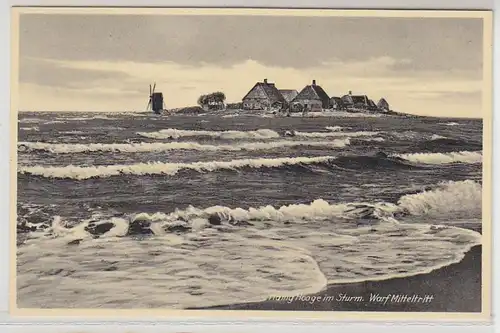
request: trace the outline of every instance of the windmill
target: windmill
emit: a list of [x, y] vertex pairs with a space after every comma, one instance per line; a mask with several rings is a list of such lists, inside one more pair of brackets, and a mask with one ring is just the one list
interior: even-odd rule
[[147, 110], [151, 110], [156, 114], [161, 114], [161, 113], [164, 109], [164, 105], [163, 94], [160, 92], [155, 92], [156, 83], [155, 82], [153, 86], [149, 85], [150, 90], [150, 94], [149, 99], [146, 109]]

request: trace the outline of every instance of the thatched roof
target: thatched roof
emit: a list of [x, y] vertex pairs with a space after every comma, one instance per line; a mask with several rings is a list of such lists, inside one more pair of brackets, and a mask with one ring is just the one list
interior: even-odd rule
[[285, 102], [284, 98], [280, 92], [276, 87], [274, 83], [268, 83], [266, 78], [263, 82], [257, 82], [247, 94], [243, 98], [243, 100], [247, 98], [252, 94], [251, 98], [260, 98], [267, 99], [272, 104], [276, 102]]
[[330, 99], [330, 103], [332, 106], [335, 105], [340, 106], [344, 106], [344, 103], [340, 97], [331, 97]]
[[321, 86], [317, 85], [316, 84], [315, 80], [313, 80], [312, 84], [307, 86], [303, 88], [299, 94], [295, 97], [293, 101], [297, 102], [301, 100], [318, 100], [322, 101], [322, 104], [324, 108], [328, 108], [330, 103], [330, 99], [327, 93], [323, 90]]
[[279, 91], [286, 101], [289, 102], [293, 100], [298, 94], [298, 91], [294, 89], [280, 89]]
[[369, 98], [365, 95], [345, 95], [341, 97], [345, 104], [360, 104], [369, 105]]
[[377, 104], [377, 107], [381, 109], [383, 109], [390, 110], [390, 107], [387, 101], [383, 98], [381, 98]]

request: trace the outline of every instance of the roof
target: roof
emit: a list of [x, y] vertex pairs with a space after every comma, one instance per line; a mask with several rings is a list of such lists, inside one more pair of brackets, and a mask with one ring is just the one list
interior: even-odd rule
[[280, 89], [279, 91], [286, 101], [289, 102], [295, 98], [298, 94], [298, 91], [294, 89]]
[[369, 104], [368, 97], [365, 95], [352, 95], [351, 97], [354, 103], [355, 104], [359, 104], [357, 103], [364, 104]]
[[388, 102], [383, 98], [381, 98], [377, 104], [378, 107], [382, 109], [390, 109]]
[[344, 106], [344, 101], [339, 97], [332, 97], [331, 96], [330, 101], [332, 105], [337, 105]]
[[369, 104], [369, 100], [367, 96], [365, 95], [344, 95], [343, 97], [342, 95], [342, 100], [347, 103], [354, 104], [364, 104], [368, 105]]
[[312, 85], [308, 85], [301, 90], [301, 92], [293, 99], [295, 100], [312, 99], [316, 99], [320, 100], [324, 103], [329, 103], [330, 99], [326, 92], [318, 85], [314, 84]]
[[248, 95], [254, 91], [255, 90], [261, 88], [265, 95], [260, 98], [268, 98], [271, 103], [278, 102], [285, 102], [284, 98], [280, 92], [276, 87], [274, 83], [262, 82], [257, 82], [243, 98], [243, 100], [248, 97]]

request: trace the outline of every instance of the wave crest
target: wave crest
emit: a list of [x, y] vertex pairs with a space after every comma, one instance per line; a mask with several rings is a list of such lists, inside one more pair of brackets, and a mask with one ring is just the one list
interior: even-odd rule
[[140, 163], [128, 165], [113, 165], [85, 167], [72, 165], [60, 167], [47, 166], [23, 166], [18, 168], [18, 172], [22, 174], [27, 174], [52, 178], [67, 178], [81, 180], [93, 178], [100, 178], [121, 175], [175, 175], [182, 169], [193, 170], [200, 172], [220, 170], [218, 169], [234, 170], [246, 167], [255, 168], [274, 168], [286, 165], [303, 165], [326, 162], [334, 158], [331, 156], [323, 156], [319, 157], [304, 157], [268, 159], [264, 158], [250, 159], [243, 159], [227, 161], [193, 162], [195, 163], [168, 163], [158, 162]]
[[398, 205], [403, 209], [407, 211], [412, 215], [420, 216], [423, 215], [447, 215], [451, 213], [457, 213], [463, 217], [473, 217], [477, 218], [481, 216], [482, 208], [482, 185], [472, 180], [466, 180], [464, 181], [451, 181], [442, 183], [435, 189], [415, 194], [406, 195], [400, 198]]
[[18, 145], [18, 151], [30, 150], [37, 150], [60, 154], [80, 153], [91, 152], [117, 152], [132, 153], [157, 152], [175, 150], [219, 151], [246, 151], [267, 150], [280, 148], [304, 146], [341, 148], [347, 146], [351, 142], [347, 139], [338, 139], [331, 141], [293, 141], [287, 140], [267, 142], [251, 142], [229, 145], [216, 145], [202, 144], [195, 142], [179, 142], [157, 143], [120, 143], [104, 144], [100, 143], [78, 144], [59, 144], [39, 142], [20, 142]]
[[432, 164], [439, 164], [462, 163], [482, 163], [482, 151], [463, 151], [461, 152], [435, 153], [424, 153], [402, 154], [394, 155], [406, 160], [417, 163]]
[[194, 137], [205, 136], [224, 139], [267, 139], [278, 138], [281, 136], [276, 131], [268, 129], [261, 129], [253, 131], [238, 131], [234, 130], [222, 131], [193, 130], [184, 130], [169, 128], [154, 132], [137, 132], [138, 135], [149, 138], [158, 139], [177, 139], [183, 137]]
[[183, 137], [208, 137], [231, 140], [246, 139], [275, 139], [284, 136], [289, 136], [309, 138], [347, 137], [373, 136], [379, 133], [377, 132], [364, 131], [352, 132], [347, 132], [339, 131], [341, 127], [333, 127], [327, 132], [304, 132], [292, 130], [285, 131], [283, 135], [271, 129], [261, 129], [253, 131], [239, 131], [235, 130], [219, 131], [195, 130], [183, 130], [171, 128], [162, 130], [155, 132], [137, 132], [138, 135], [143, 137], [155, 139], [177, 139]]

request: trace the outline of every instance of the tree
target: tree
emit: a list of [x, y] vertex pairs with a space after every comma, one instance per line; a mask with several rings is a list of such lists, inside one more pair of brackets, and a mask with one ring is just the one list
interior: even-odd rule
[[222, 92], [215, 92], [205, 95], [201, 95], [198, 99], [197, 104], [204, 108], [215, 109], [223, 109], [226, 98], [225, 94]]
[[206, 103], [207, 99], [207, 96], [206, 95], [203, 95], [199, 96], [197, 103], [200, 107], [202, 107], [208, 103]]

